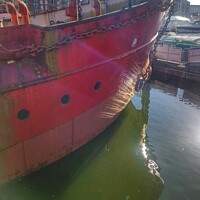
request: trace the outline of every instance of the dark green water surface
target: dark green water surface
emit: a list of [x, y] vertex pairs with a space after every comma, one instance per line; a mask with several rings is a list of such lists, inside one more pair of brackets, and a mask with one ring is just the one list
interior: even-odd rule
[[117, 120], [105, 131], [91, 142], [69, 156], [53, 164], [27, 176], [0, 186], [0, 200], [49, 200], [53, 199], [58, 200], [155, 200], [159, 199], [164, 200], [200, 200], [200, 93], [197, 84], [178, 84], [174, 85], [152, 80], [150, 84], [146, 84], [143, 92], [136, 94], [135, 96]]

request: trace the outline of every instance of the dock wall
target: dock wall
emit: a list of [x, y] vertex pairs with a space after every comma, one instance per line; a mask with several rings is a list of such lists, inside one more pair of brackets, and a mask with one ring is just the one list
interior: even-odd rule
[[161, 60], [155, 59], [153, 62], [153, 73], [159, 72], [165, 74], [181, 78], [198, 82], [200, 82], [200, 63], [196, 63], [192, 65], [188, 63], [189, 64], [178, 63], [174, 63]]

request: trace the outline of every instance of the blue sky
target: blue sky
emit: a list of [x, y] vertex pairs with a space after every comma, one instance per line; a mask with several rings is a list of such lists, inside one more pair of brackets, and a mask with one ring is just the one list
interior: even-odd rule
[[189, 1], [191, 5], [200, 5], [200, 0], [187, 0]]

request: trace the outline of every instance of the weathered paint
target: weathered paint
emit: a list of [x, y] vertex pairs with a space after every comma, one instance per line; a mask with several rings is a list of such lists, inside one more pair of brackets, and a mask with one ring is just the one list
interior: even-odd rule
[[12, 123], [11, 125], [9, 118], [10, 120], [10, 115], [13, 108], [13, 102], [11, 98], [9, 98], [9, 96], [0, 94], [0, 150], [5, 148], [11, 145], [15, 140], [14, 133], [13, 135]]
[[[1, 144], [0, 153], [0, 166], [2, 170], [0, 174], [0, 183], [15, 177], [26, 174], [52, 162], [68, 154], [87, 142], [104, 130], [109, 124], [113, 122], [120, 112], [129, 102], [135, 91], [135, 84], [137, 77], [147, 65], [148, 61], [148, 55], [157, 32], [157, 30], [163, 14], [158, 12], [144, 19], [140, 19], [134, 23], [104, 32], [97, 32], [93, 35], [87, 38], [82, 39], [76, 38], [72, 40], [70, 44], [62, 45], [57, 48], [50, 51], [44, 51], [32, 56], [18, 52], [10, 55], [0, 48], [0, 68], [1, 80], [0, 90], [1, 94], [0, 99], [0, 106], [4, 107], [0, 113], [3, 124], [1, 129], [0, 136], [4, 135], [10, 131], [10, 137], [7, 142]], [[113, 14], [83, 21], [82, 23], [78, 22], [51, 27], [42, 28], [33, 25], [29, 26], [10, 27], [0, 30], [0, 34], [4, 36], [0, 38], [0, 43], [10, 50], [17, 49], [23, 45], [42, 46], [50, 47], [54, 44], [57, 44], [67, 37], [76, 34], [80, 34], [124, 22], [146, 12], [148, 5], [144, 5], [135, 8], [122, 11], [117, 15]], [[16, 168], [12, 165], [16, 161]], [[6, 62], [10, 59], [14, 60], [11, 62]]]

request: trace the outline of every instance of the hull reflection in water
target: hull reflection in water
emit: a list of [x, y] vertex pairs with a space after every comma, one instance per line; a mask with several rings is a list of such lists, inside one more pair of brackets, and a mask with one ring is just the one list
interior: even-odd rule
[[153, 147], [148, 144], [148, 139], [146, 135], [146, 130], [148, 123], [148, 115], [150, 91], [150, 87], [148, 84], [144, 89], [141, 98], [142, 107], [139, 111], [131, 102], [125, 109], [115, 123], [111, 126], [101, 135], [80, 149], [63, 159], [39, 171], [27, 176], [20, 180], [13, 181], [0, 187], [0, 199], [5, 200], [23, 200], [27, 199], [32, 200], [61, 199], [78, 200], [90, 199], [97, 200], [132, 200], [154, 200], [159, 199], [163, 189], [163, 182], [158, 173], [158, 167], [155, 162], [156, 158], [153, 154]]
[[149, 169], [149, 172], [154, 175], [155, 180], [161, 181], [164, 185], [164, 183], [163, 179], [160, 176], [159, 171], [159, 167], [156, 162], [155, 163], [156, 158], [152, 152], [154, 151], [152, 146], [149, 145], [148, 137], [146, 131], [148, 123], [149, 115], [150, 94], [150, 92], [151, 86], [148, 84], [147, 83], [143, 89], [141, 97], [141, 109], [137, 109], [135, 108], [136, 117], [137, 117], [140, 126], [139, 127], [139, 131], [141, 131], [141, 138], [140, 142], [141, 152], [143, 156], [146, 160], [147, 165]]

